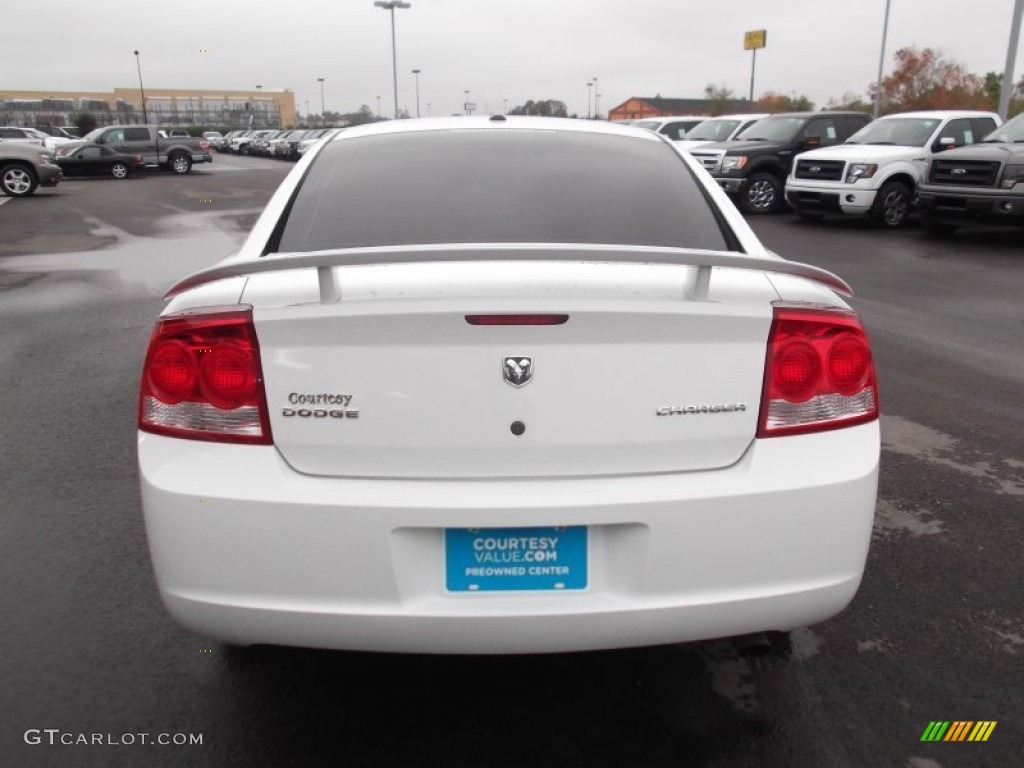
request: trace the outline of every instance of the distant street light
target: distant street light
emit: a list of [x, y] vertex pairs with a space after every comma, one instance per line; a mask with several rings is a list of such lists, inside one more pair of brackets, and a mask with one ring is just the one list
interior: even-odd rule
[[505, 98], [503, 100], [503, 114], [507, 114], [508, 110], [507, 106], [508, 100], [509, 99]]
[[594, 83], [592, 82], [587, 82], [588, 92], [588, 105], [587, 120], [591, 119], [591, 104], [592, 90]]
[[428, 117], [431, 116], [431, 103], [427, 101]]
[[375, 0], [374, 5], [390, 11], [391, 17], [393, 65], [394, 99], [394, 115], [397, 120], [399, 113], [398, 109], [397, 88], [397, 62], [395, 36], [395, 20], [394, 11], [396, 8], [401, 9], [407, 9], [411, 7], [411, 4], [400, 0]]
[[596, 76], [593, 78], [594, 90], [594, 119], [600, 119], [599, 99], [600, 97], [598, 79]]
[[148, 125], [148, 118], [146, 104], [146, 100], [142, 80], [140, 60], [139, 55], [139, 51], [135, 49], [134, 54], [136, 58], [142, 104], [144, 123]]
[[418, 119], [420, 116], [420, 103], [419, 80], [420, 69], [413, 69], [412, 72], [415, 76], [416, 98], [416, 113]]
[[322, 127], [325, 128], [326, 126], [325, 108], [324, 87], [324, 82], [325, 78], [319, 76], [318, 80], [320, 84], [321, 96], [321, 117]]
[[469, 107], [469, 89], [465, 90], [464, 91], [465, 98], [464, 103], [464, 111], [467, 116], [471, 114]]
[[381, 113], [380, 104], [381, 96], [377, 95], [379, 96], [376, 96], [377, 104], [377, 117], [379, 121], [381, 118]]

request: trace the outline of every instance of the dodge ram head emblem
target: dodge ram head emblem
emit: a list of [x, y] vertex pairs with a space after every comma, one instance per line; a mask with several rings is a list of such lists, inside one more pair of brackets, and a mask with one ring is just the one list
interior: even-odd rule
[[525, 385], [531, 381], [533, 376], [533, 362], [531, 357], [516, 355], [514, 356], [508, 356], [503, 359], [503, 372], [504, 380], [509, 384], [517, 388]]

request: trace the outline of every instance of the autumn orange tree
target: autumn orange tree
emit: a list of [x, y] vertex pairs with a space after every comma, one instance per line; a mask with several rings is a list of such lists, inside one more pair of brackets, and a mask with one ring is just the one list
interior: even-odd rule
[[931, 48], [918, 49], [914, 47], [906, 47], [895, 52], [896, 67], [893, 72], [882, 80], [880, 94], [880, 110], [882, 114], [914, 110], [941, 109], [994, 109], [984, 79], [967, 71], [963, 65], [948, 58], [942, 53]]
[[754, 111], [760, 112], [777, 113], [797, 111], [809, 111], [814, 109], [814, 104], [805, 95], [795, 96], [789, 96], [770, 91], [763, 94], [754, 104]]

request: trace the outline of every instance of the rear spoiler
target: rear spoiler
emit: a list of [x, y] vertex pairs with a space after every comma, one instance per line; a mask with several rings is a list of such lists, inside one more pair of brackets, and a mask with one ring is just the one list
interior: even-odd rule
[[751, 255], [727, 251], [713, 251], [653, 246], [633, 246], [590, 244], [510, 243], [493, 244], [459, 243], [422, 245], [350, 248], [298, 253], [275, 253], [256, 258], [231, 258], [181, 279], [166, 292], [164, 298], [168, 299], [197, 286], [221, 279], [260, 273], [309, 268], [317, 268], [322, 303], [333, 303], [341, 300], [341, 287], [334, 267], [482, 261], [564, 262], [674, 265], [698, 267], [690, 292], [695, 300], [707, 300], [712, 268], [742, 269], [799, 276], [819, 283], [844, 296], [852, 296], [852, 288], [835, 274], [815, 266], [785, 260], [772, 254]]

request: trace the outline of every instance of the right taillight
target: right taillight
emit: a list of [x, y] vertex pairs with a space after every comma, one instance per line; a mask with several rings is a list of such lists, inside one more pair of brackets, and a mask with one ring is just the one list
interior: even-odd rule
[[272, 440], [263, 383], [258, 343], [251, 315], [251, 306], [193, 311], [160, 319], [152, 335], [142, 376], [139, 406], [139, 429], [176, 437], [214, 441], [271, 444]]
[[875, 371], [869, 344], [857, 314], [849, 310], [776, 305], [768, 341], [764, 381], [757, 434], [760, 438], [828, 430], [867, 422], [878, 418], [878, 398]]

